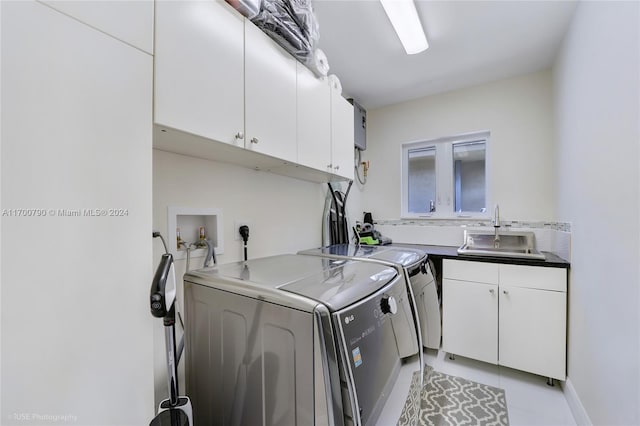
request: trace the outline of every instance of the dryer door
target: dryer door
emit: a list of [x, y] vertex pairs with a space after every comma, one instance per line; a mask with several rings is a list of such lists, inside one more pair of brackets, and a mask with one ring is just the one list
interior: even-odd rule
[[350, 306], [335, 313], [334, 322], [339, 334], [343, 376], [348, 386], [343, 392], [348, 392], [351, 405], [351, 410], [345, 405], [345, 416], [355, 424], [374, 424], [380, 413], [397, 378], [400, 366], [400, 358], [393, 331], [391, 318], [399, 313], [398, 302], [406, 290], [402, 279], [396, 278], [381, 290]]

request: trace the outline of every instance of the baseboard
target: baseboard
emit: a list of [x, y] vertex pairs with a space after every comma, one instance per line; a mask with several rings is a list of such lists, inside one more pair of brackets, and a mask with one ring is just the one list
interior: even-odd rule
[[565, 382], [561, 382], [561, 384], [565, 398], [566, 399], [577, 425], [580, 426], [592, 426], [593, 424], [590, 419], [584, 407], [581, 402], [579, 397], [572, 384], [571, 380], [568, 377]]

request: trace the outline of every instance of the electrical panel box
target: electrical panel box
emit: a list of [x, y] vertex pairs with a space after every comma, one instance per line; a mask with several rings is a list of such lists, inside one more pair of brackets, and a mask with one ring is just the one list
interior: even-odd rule
[[347, 99], [354, 107], [354, 134], [355, 148], [362, 150], [366, 150], [366, 110], [353, 99]]

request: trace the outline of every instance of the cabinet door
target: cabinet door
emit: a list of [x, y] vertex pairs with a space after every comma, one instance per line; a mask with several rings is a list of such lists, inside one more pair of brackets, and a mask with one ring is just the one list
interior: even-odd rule
[[330, 87], [326, 79], [319, 79], [305, 66], [298, 62], [297, 67], [297, 131], [298, 163], [320, 170], [329, 171], [331, 160]]
[[153, 55], [153, 28], [154, 0], [126, 1], [108, 1], [46, 0], [42, 1], [51, 7], [79, 20], [116, 38], [132, 45]]
[[[2, 82], [1, 104], [2, 140], [1, 162], [2, 206], [9, 209], [38, 208], [47, 214], [30, 217], [2, 216], [2, 243], [11, 242], [11, 248], [2, 251], [2, 346], [7, 349], [2, 355], [2, 421], [14, 424], [24, 422], [4, 418], [5, 413], [27, 413], [30, 406], [42, 413], [67, 413], [77, 417], [77, 424], [147, 425], [153, 414], [153, 380], [150, 367], [153, 357], [153, 321], [143, 303], [149, 296], [148, 286], [155, 268], [149, 231], [152, 217], [152, 151], [151, 130], [153, 57], [36, 1], [1, 1], [0, 7]], [[116, 217], [92, 217], [88, 209], [114, 209], [123, 215]], [[65, 424], [53, 419], [23, 423]], [[43, 254], [34, 262], [34, 243]], [[116, 313], [106, 318], [105, 311], [112, 308]], [[105, 268], [105, 261], [118, 267]]]
[[353, 180], [354, 176], [354, 119], [353, 106], [338, 93], [335, 89], [331, 89], [331, 137], [332, 166], [334, 174]]
[[297, 161], [296, 124], [296, 60], [279, 46], [249, 20], [245, 23], [245, 127], [246, 133], [245, 148], [275, 157], [293, 162]]
[[498, 359], [498, 285], [443, 279], [443, 349], [447, 352], [496, 364]]
[[566, 352], [566, 293], [562, 292], [507, 286], [500, 286], [499, 335], [499, 364], [510, 367], [561, 380], [566, 380], [565, 364]]
[[222, 0], [210, 1], [156, 1], [155, 103], [155, 123], [225, 143], [244, 145], [244, 140], [236, 141], [236, 135], [244, 131], [244, 22], [242, 16]]
[[500, 285], [504, 285], [530, 288], [544, 290], [548, 290], [566, 292], [567, 286], [567, 270], [563, 268], [555, 268], [534, 266], [520, 265], [500, 264]]
[[444, 259], [443, 262], [443, 270], [444, 278], [463, 281], [471, 281], [497, 285], [499, 283], [500, 269], [501, 265], [493, 263], [489, 263], [473, 261], [464, 261], [460, 260]]

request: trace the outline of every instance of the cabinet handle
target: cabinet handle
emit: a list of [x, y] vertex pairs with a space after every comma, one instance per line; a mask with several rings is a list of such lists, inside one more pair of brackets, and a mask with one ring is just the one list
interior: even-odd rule
[[238, 132], [235, 136], [236, 139], [244, 139], [244, 135], [243, 132]]
[[331, 169], [332, 168], [332, 164], [328, 164], [330, 165], [327, 165], [327, 168]]
[[507, 290], [503, 290], [503, 294], [507, 295], [508, 293], [508, 291]]
[[249, 141], [254, 144], [258, 144], [259, 140], [258, 139], [254, 137], [255, 138], [253, 138]]
[[494, 292], [494, 289], [490, 289], [489, 292], [492, 294], [494, 294], [495, 290]]
[[335, 166], [334, 168], [335, 170], [339, 170], [340, 167], [339, 166]]

